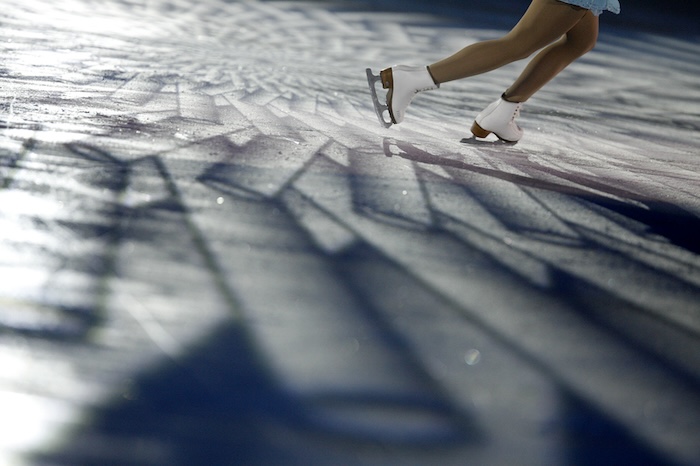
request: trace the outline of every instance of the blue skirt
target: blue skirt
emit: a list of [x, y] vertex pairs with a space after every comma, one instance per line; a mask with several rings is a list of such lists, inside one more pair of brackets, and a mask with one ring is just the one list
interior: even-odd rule
[[618, 0], [559, 0], [565, 3], [582, 7], [591, 10], [596, 16], [607, 10], [616, 14], [620, 13], [620, 5]]

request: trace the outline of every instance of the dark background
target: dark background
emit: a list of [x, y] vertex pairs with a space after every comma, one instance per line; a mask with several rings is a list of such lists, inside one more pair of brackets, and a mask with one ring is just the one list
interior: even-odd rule
[[[609, 23], [638, 30], [642, 28], [651, 32], [661, 32], [674, 35], [695, 35], [700, 37], [700, 2], [685, 0], [671, 0], [663, 2], [648, 0], [620, 0], [621, 12], [618, 16], [607, 11], [601, 15], [601, 24]], [[368, 2], [380, 9], [421, 11], [448, 15], [457, 18], [468, 20], [472, 11], [477, 10], [482, 12], [491, 10], [502, 14], [512, 10], [514, 15], [521, 15], [529, 4], [529, 0], [426, 0], [415, 2], [407, 2], [399, 0], [372, 0]]]

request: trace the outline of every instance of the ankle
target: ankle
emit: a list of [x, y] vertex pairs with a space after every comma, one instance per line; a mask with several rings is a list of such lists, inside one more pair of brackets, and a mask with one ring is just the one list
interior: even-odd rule
[[517, 96], [514, 96], [508, 95], [508, 91], [505, 91], [501, 96], [502, 99], [507, 102], [514, 103], [521, 103], [526, 99], [522, 99]]
[[430, 66], [426, 66], [426, 68], [434, 84], [439, 87], [440, 83], [438, 82], [433, 74], [432, 69], [431, 71]]

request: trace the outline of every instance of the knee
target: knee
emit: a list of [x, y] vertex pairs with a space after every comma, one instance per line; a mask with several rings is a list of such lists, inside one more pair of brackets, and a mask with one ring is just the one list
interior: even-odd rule
[[592, 34], [585, 37], [571, 37], [567, 35], [566, 40], [566, 46], [570, 49], [572, 54], [579, 57], [584, 55], [594, 49], [597, 42], [597, 32], [596, 34]]
[[594, 49], [597, 42], [597, 37], [592, 37], [592, 38], [585, 42], [579, 45], [579, 51], [581, 56], [586, 54]]
[[515, 61], [522, 60], [526, 59], [535, 53], [539, 49], [535, 47], [520, 47], [522, 48], [517, 48], [512, 51], [512, 60]]
[[531, 38], [526, 35], [518, 35], [510, 33], [501, 39], [504, 52], [508, 55], [510, 61], [516, 61], [525, 59], [529, 57], [540, 49], [547, 44], [541, 44], [534, 42]]

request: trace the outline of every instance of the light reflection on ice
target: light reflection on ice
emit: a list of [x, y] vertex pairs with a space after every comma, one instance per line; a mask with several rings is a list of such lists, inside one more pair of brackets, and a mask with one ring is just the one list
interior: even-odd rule
[[[33, 193], [17, 189], [5, 189], [0, 192], [0, 203], [2, 215], [13, 215], [17, 216], [24, 215], [28, 215], [44, 218], [54, 218], [63, 208], [63, 202], [54, 198], [46, 196], [39, 196]], [[12, 232], [7, 230], [11, 223], [7, 223], [2, 230], [0, 234], [6, 237], [11, 237], [15, 236]]]
[[[24, 385], [24, 390], [14, 392], [12, 388], [0, 390], [0, 453], [0, 465], [26, 464], [18, 460], [21, 454], [34, 449], [46, 447], [60, 440], [67, 428], [79, 421], [79, 412], [75, 405], [60, 399], [44, 397], [32, 394], [33, 389], [28, 389], [37, 375], [37, 368], [29, 353], [20, 349], [5, 346], [0, 354], [0, 381], [10, 382], [10, 387], [19, 383]], [[51, 373], [43, 372], [43, 377], [49, 377], [42, 382], [49, 383], [60, 392], [64, 387], [58, 388], [62, 380], [67, 380], [62, 372], [64, 365], [53, 363]]]
[[21, 453], [39, 447], [44, 447], [53, 442], [57, 441], [61, 438], [63, 429], [70, 423], [74, 413], [71, 408], [57, 401], [21, 393], [14, 393], [6, 391], [0, 391], [0, 411], [2, 415], [0, 419], [0, 463], [4, 465], [21, 464], [18, 458]]

